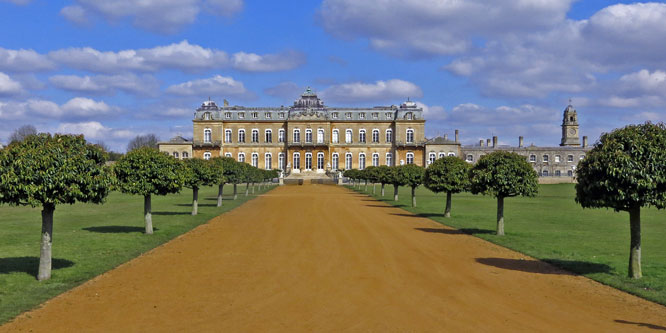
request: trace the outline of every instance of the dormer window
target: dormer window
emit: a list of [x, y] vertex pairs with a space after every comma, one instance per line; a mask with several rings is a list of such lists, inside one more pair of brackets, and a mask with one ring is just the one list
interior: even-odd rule
[[385, 113], [386, 120], [387, 119], [392, 119], [393, 117], [391, 112], [389, 112]]
[[285, 114], [284, 112], [280, 112], [279, 114], [278, 112], [278, 116], [280, 119], [284, 119], [285, 118]]
[[376, 112], [372, 113], [372, 119], [378, 119], [378, 114], [379, 113]]
[[210, 112], [206, 112], [205, 114], [204, 112], [204, 120], [210, 120], [211, 118], [211, 116]]
[[333, 112], [332, 115], [332, 119], [338, 119], [338, 114], [337, 112]]
[[347, 112], [346, 114], [345, 112], [345, 118], [347, 119], [351, 119], [352, 117], [352, 116], [351, 112]]
[[238, 114], [238, 118], [240, 119], [244, 119], [245, 113], [243, 112], [239, 112]]
[[413, 116], [412, 112], [409, 112], [405, 114], [405, 119], [410, 120], [414, 119], [413, 118]]
[[253, 119], [257, 119], [258, 117], [258, 112], [252, 112], [251, 115]]
[[227, 119], [231, 119], [232, 114], [230, 113], [232, 112], [226, 112], [225, 114], [225, 118]]
[[359, 115], [359, 119], [365, 119], [365, 113], [360, 113]]
[[271, 119], [271, 114], [270, 112], [266, 112], [265, 114], [265, 118], [267, 119]]

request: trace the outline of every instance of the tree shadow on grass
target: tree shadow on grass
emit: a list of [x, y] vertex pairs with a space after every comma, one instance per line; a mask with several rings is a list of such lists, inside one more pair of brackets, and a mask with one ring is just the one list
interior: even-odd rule
[[640, 327], [644, 327], [655, 330], [659, 330], [666, 331], [666, 327], [661, 326], [653, 324], [639, 322], [635, 322], [623, 320], [616, 319], [615, 322], [624, 324], [635, 325]]
[[[81, 228], [84, 230], [97, 233], [141, 233], [145, 232], [145, 227], [129, 226], [97, 226], [95, 227], [91, 227]], [[154, 228], [154, 231], [160, 230], [158, 228]]]
[[494, 234], [495, 232], [491, 230], [484, 229], [470, 228], [455, 229], [433, 228], [414, 228], [420, 231], [433, 233], [454, 234], [465, 234], [469, 235], [480, 234]]
[[[39, 264], [39, 257], [9, 257], [7, 258], [0, 258], [0, 274], [7, 274], [17, 272], [21, 273], [26, 273], [32, 276], [37, 276]], [[73, 266], [75, 263], [69, 260], [57, 258], [52, 258], [52, 269], [59, 269]]]
[[[200, 207], [215, 207], [218, 205], [214, 204], [200, 203], [197, 205]], [[193, 206], [192, 205], [191, 203], [189, 204], [176, 204], [176, 206], [189, 207]]]
[[[417, 213], [412, 214], [406, 213], [391, 213], [391, 215], [407, 217], [419, 217], [426, 218], [439, 217], [443, 217], [443, 214], [435, 213], [421, 213], [415, 214]], [[403, 207], [405, 206], [403, 205], [399, 205]], [[395, 206], [398, 207], [400, 206]]]
[[[222, 199], [224, 201], [232, 201], [233, 199], [233, 195], [232, 195], [228, 197], [224, 197], [224, 195]], [[208, 197], [203, 200], [210, 201], [217, 201], [217, 197]]]
[[475, 258], [476, 262], [486, 265], [509, 270], [522, 271], [522, 272], [542, 274], [567, 275], [594, 273], [610, 273], [611, 267], [607, 265], [603, 264], [579, 261], [570, 261], [557, 259], [529, 260], [502, 258]]
[[160, 211], [156, 212], [152, 212], [152, 215], [164, 215], [168, 216], [177, 215], [191, 215], [191, 212], [175, 212], [163, 211]]

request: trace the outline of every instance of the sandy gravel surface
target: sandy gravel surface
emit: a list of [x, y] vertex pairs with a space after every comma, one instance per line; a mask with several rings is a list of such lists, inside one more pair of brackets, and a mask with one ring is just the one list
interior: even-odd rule
[[464, 234], [336, 186], [312, 185], [280, 187], [151, 252], [48, 302], [39, 309], [22, 315], [7, 325], [0, 327], [0, 331], [69, 332], [96, 331], [136, 332], [173, 331], [200, 332], [342, 331], [411, 332], [508, 331], [613, 332], [666, 330], [666, 308], [557, 269], [517, 253]]

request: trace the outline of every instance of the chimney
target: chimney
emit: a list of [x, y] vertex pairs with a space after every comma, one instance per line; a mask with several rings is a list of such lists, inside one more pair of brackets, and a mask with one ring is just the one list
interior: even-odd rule
[[491, 140], [489, 137], [486, 141], [486, 146], [490, 147], [491, 145]]
[[484, 145], [484, 141], [482, 138], [479, 142], [479, 144], [482, 148]]
[[455, 131], [455, 142], [459, 142], [459, 131], [457, 128]]
[[493, 136], [492, 141], [492, 147], [495, 148], [497, 147], [498, 142], [498, 138], [497, 136]]
[[583, 147], [587, 147], [588, 143], [588, 138], [587, 136], [583, 136]]
[[522, 148], [524, 143], [523, 140], [524, 139], [523, 136], [519, 136], [519, 146], [517, 147]]
[[447, 141], [448, 141], [448, 135], [446, 134], [444, 134], [444, 140]]

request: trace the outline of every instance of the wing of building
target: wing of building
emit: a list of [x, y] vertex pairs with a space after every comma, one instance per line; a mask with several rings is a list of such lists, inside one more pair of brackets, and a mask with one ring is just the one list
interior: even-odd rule
[[572, 176], [577, 162], [589, 148], [580, 145], [576, 111], [569, 105], [565, 111], [562, 127], [563, 135], [560, 147], [524, 147], [521, 140], [518, 147], [498, 146], [496, 136], [492, 144], [482, 142], [477, 146], [461, 146], [457, 129], [454, 140], [443, 137], [426, 140], [423, 110], [413, 102], [408, 100], [400, 105], [354, 108], [328, 107], [309, 87], [290, 107], [253, 107], [231, 106], [226, 102], [221, 106], [210, 100], [204, 102], [194, 113], [192, 141], [177, 136], [170, 141], [159, 143], [159, 149], [179, 158], [193, 157], [206, 159], [219, 156], [227, 156], [260, 168], [282, 170], [288, 173], [312, 172], [324, 173], [331, 170], [362, 169], [368, 166], [412, 164], [427, 166], [436, 159], [445, 156], [459, 156], [472, 164], [485, 154], [498, 149], [514, 151], [525, 156], [542, 176]]

